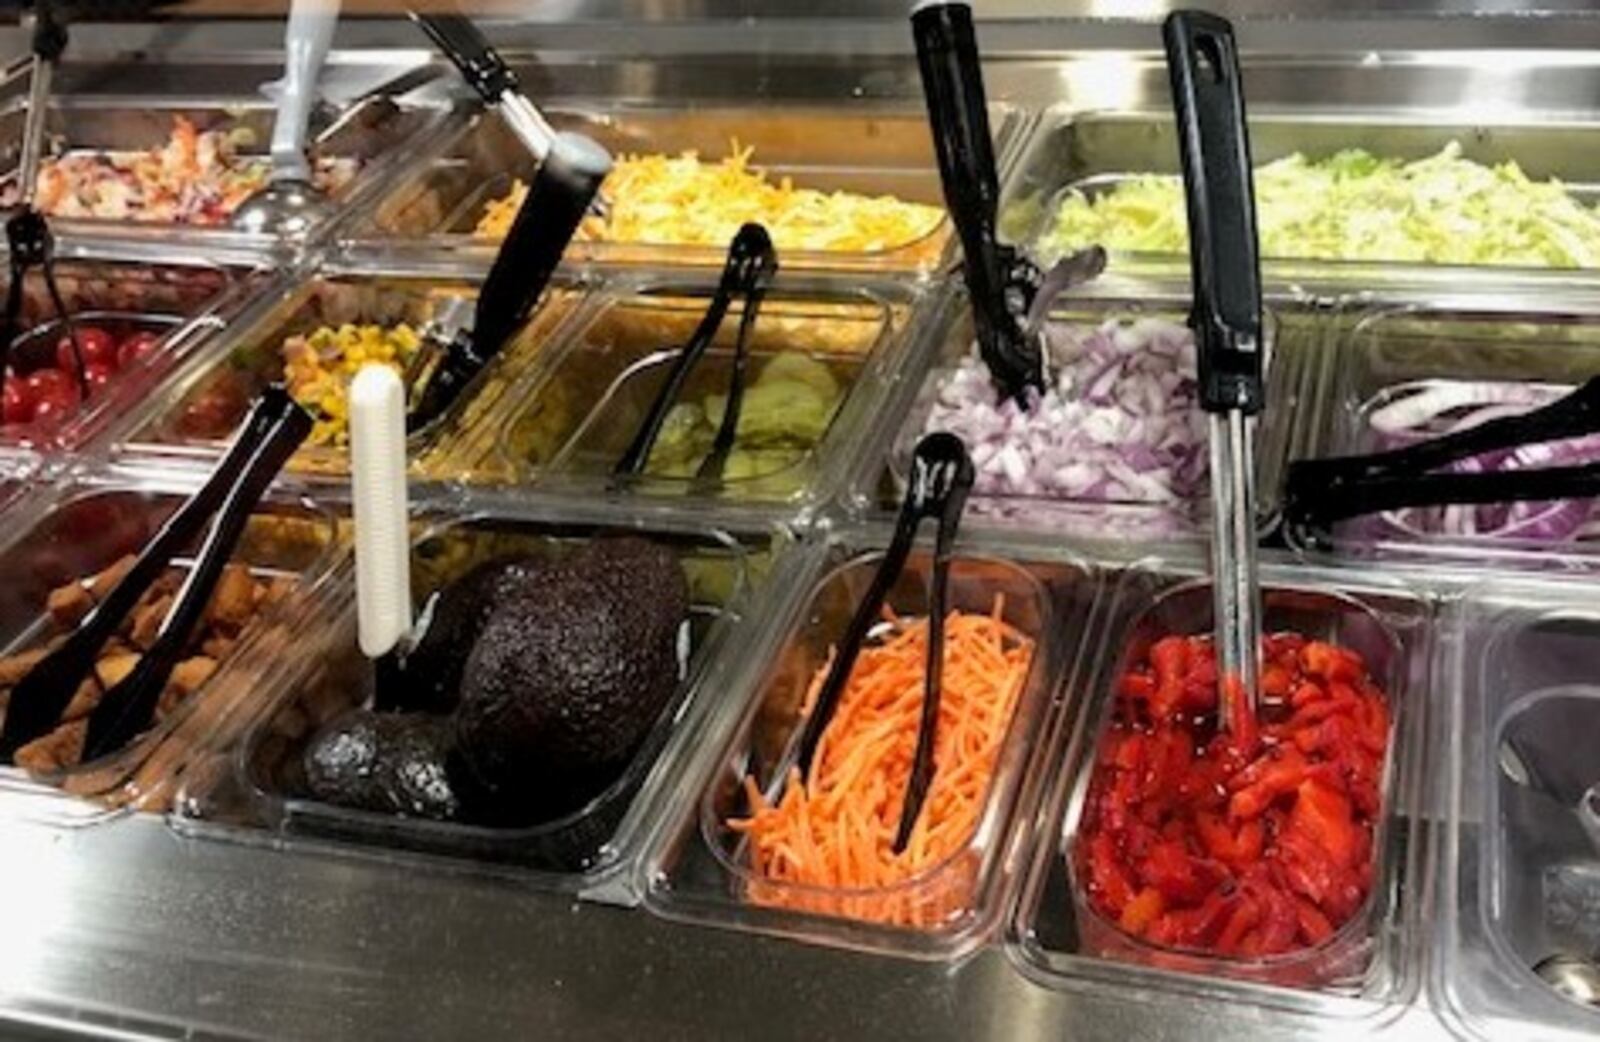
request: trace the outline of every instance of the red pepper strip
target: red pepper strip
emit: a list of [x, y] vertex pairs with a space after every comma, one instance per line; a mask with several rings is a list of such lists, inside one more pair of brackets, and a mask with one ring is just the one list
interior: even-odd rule
[[1164, 840], [1153, 845], [1138, 868], [1139, 874], [1146, 884], [1160, 890], [1166, 898], [1178, 903], [1193, 904], [1202, 900], [1218, 881], [1215, 873], [1203, 871], [1200, 863], [1189, 855], [1181, 841]]
[[1289, 829], [1312, 840], [1341, 868], [1349, 868], [1358, 863], [1359, 857], [1358, 829], [1354, 822], [1351, 801], [1334, 788], [1318, 780], [1309, 779], [1299, 784], [1296, 800], [1289, 819]]
[[1148, 701], [1157, 693], [1157, 683], [1155, 677], [1143, 671], [1130, 671], [1123, 675], [1120, 684], [1120, 693], [1122, 697], [1130, 699]]
[[1364, 671], [1360, 658], [1351, 651], [1320, 641], [1312, 641], [1301, 650], [1300, 660], [1306, 672], [1328, 681], [1354, 682], [1360, 679]]
[[1257, 925], [1261, 918], [1262, 913], [1260, 905], [1254, 900], [1247, 897], [1240, 900], [1218, 936], [1215, 945], [1215, 949], [1225, 954], [1237, 954], [1239, 946], [1245, 935]]
[[1118, 923], [1124, 930], [1137, 936], [1143, 935], [1152, 923], [1160, 917], [1165, 909], [1165, 900], [1161, 892], [1153, 887], [1142, 890], [1124, 906]]
[[1149, 700], [1150, 713], [1153, 720], [1159, 722], [1169, 720], [1183, 696], [1183, 680], [1189, 666], [1189, 641], [1182, 637], [1172, 636], [1157, 641], [1150, 649], [1148, 657], [1155, 674], [1157, 690]]
[[1134, 889], [1131, 881], [1120, 865], [1112, 839], [1107, 833], [1094, 834], [1090, 841], [1089, 869], [1090, 873], [1089, 889], [1103, 907], [1110, 910], [1113, 917], [1119, 917], [1134, 895]]
[[1275, 664], [1268, 664], [1263, 667], [1260, 682], [1261, 691], [1264, 696], [1276, 699], [1285, 699], [1291, 694], [1293, 676], [1291, 671]]
[[1241, 824], [1236, 833], [1219, 815], [1202, 812], [1195, 817], [1197, 830], [1209, 854], [1240, 871], [1257, 862], [1264, 847], [1265, 831], [1260, 820], [1249, 820]]
[[1316, 906], [1304, 898], [1296, 897], [1294, 903], [1300, 936], [1307, 945], [1316, 945], [1333, 935], [1334, 929], [1332, 925]]

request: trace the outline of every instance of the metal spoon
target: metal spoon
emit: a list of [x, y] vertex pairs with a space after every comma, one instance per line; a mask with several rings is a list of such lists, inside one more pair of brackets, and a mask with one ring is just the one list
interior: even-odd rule
[[[1257, 695], [1261, 630], [1255, 518], [1254, 423], [1264, 404], [1260, 274], [1249, 144], [1237, 50], [1228, 21], [1199, 11], [1178, 11], [1166, 18], [1163, 33], [1180, 141], [1190, 239], [1193, 297], [1189, 321], [1198, 348], [1201, 404], [1209, 418], [1215, 644], [1222, 682], [1239, 683], [1249, 712], [1253, 712]], [[1221, 699], [1223, 723], [1232, 731], [1232, 699]]]
[[1600, 1007], [1600, 967], [1594, 959], [1565, 953], [1560, 953], [1546, 957], [1533, 967], [1535, 973], [1554, 989], [1566, 997], [1591, 1006]]
[[285, 76], [276, 86], [278, 102], [271, 145], [272, 170], [267, 185], [244, 202], [233, 215], [233, 227], [253, 233], [303, 237], [328, 213], [328, 203], [313, 181], [313, 172], [306, 156], [307, 129], [318, 77], [330, 47], [339, 13], [340, 0], [294, 0], [285, 32]]

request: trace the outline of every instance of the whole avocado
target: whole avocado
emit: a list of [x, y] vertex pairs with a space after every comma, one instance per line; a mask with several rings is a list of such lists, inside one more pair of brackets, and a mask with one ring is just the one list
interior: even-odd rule
[[454, 735], [447, 719], [412, 713], [378, 713], [358, 708], [331, 721], [307, 744], [302, 761], [308, 787], [317, 799], [352, 808], [442, 820], [453, 819], [461, 808], [446, 768]]
[[501, 558], [482, 563], [442, 589], [432, 601], [431, 617], [417, 646], [404, 657], [404, 683], [393, 706], [398, 709], [432, 713], [449, 713], [457, 704], [465, 661], [494, 609], [520, 581], [525, 572], [543, 566], [537, 558]]
[[688, 613], [687, 581], [673, 553], [637, 537], [597, 539], [568, 559], [521, 573], [486, 622], [463, 671], [460, 702], [455, 713], [458, 756], [485, 789], [509, 793], [627, 760], [671, 698], [678, 684], [678, 632]]

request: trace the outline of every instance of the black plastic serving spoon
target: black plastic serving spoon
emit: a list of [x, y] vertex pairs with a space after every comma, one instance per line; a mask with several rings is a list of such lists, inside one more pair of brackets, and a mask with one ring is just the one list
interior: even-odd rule
[[974, 480], [974, 470], [963, 441], [949, 432], [935, 432], [920, 439], [913, 453], [910, 478], [892, 540], [843, 637], [802, 733], [796, 762], [803, 778], [808, 774], [822, 736], [832, 720], [861, 649], [879, 615], [890, 590], [905, 568], [921, 520], [933, 517], [937, 526], [928, 616], [929, 634], [922, 711], [912, 768], [893, 849], [897, 853], [905, 850], [935, 771], [933, 752], [940, 702], [949, 569], [960, 519]]

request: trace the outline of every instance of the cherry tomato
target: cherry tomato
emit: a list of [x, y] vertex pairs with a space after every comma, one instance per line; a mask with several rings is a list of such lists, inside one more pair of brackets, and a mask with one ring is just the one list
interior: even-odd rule
[[23, 380], [8, 372], [5, 377], [3, 391], [3, 409], [0, 409], [0, 421], [7, 425], [18, 424], [25, 424], [31, 421], [33, 413], [33, 401], [27, 390]]
[[[114, 337], [102, 328], [90, 326], [81, 326], [76, 329], [77, 344], [85, 366], [97, 363], [116, 365], [117, 347]], [[77, 363], [72, 336], [64, 334], [58, 341], [56, 348], [57, 367], [70, 374], [77, 374]]]
[[153, 353], [160, 341], [156, 334], [148, 331], [141, 331], [133, 334], [123, 340], [118, 346], [116, 352], [116, 363], [119, 368], [125, 368]]
[[35, 399], [36, 404], [49, 394], [63, 394], [76, 398], [77, 384], [75, 377], [59, 369], [49, 368], [41, 368], [29, 373], [24, 379], [26, 387]]
[[75, 412], [77, 405], [77, 395], [70, 388], [62, 389], [51, 387], [37, 392], [30, 421], [37, 425], [46, 425], [66, 419]]
[[96, 361], [87, 365], [85, 369], [85, 374], [92, 396], [104, 392], [114, 380], [117, 371], [112, 363]]

